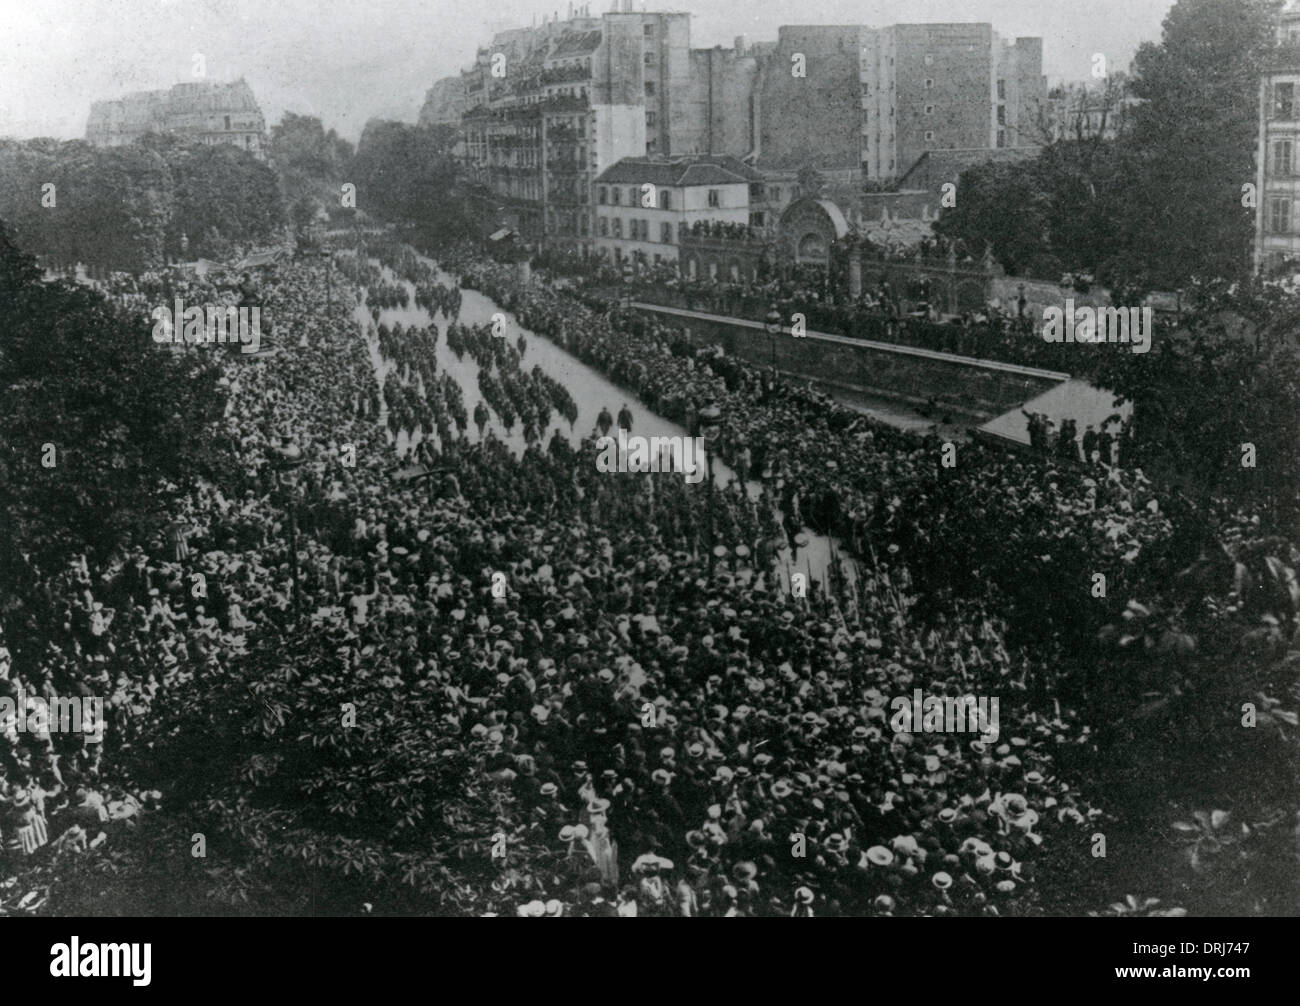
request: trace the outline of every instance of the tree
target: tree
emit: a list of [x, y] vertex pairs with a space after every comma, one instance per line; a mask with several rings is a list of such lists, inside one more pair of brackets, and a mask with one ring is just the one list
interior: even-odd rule
[[1277, 0], [1179, 0], [1165, 17], [1161, 44], [1145, 43], [1134, 58], [1131, 94], [1140, 101], [1133, 110], [1132, 133], [1124, 140], [1127, 181], [1116, 218], [1116, 251], [1107, 270], [1113, 279], [1136, 275], [1141, 285], [1173, 289], [1195, 277], [1236, 279], [1249, 273], [1254, 222], [1253, 212], [1240, 204], [1241, 184], [1253, 180], [1261, 64], [1272, 46]]
[[961, 194], [956, 206], [946, 209], [935, 226], [935, 233], [961, 241], [977, 255], [986, 244], [991, 244], [995, 257], [1010, 274], [1046, 275], [1059, 270], [1048, 241], [1048, 221], [1050, 197], [1033, 165], [991, 162], [967, 170], [960, 176], [958, 190]]
[[[59, 282], [42, 282], [35, 261], [12, 244], [7, 226], [0, 222], [0, 383], [0, 504], [7, 525], [0, 547], [0, 607], [12, 610], [32, 601], [38, 581], [84, 550], [104, 561], [120, 543], [155, 535], [179, 487], [222, 470], [227, 437], [209, 435], [210, 425], [221, 419], [226, 401], [216, 384], [217, 368], [212, 354], [170, 353], [153, 344], [150, 323], [110, 304], [96, 291]], [[20, 633], [24, 645], [40, 646], [40, 639]], [[21, 614], [6, 627], [26, 623]]]
[[451, 134], [444, 128], [412, 126], [398, 122], [371, 120], [364, 129], [353, 166], [359, 207], [383, 219], [414, 225], [422, 232], [426, 244], [460, 238], [474, 233], [466, 210], [467, 198], [462, 191], [448, 143]]
[[[219, 259], [227, 241], [247, 245], [271, 241], [287, 221], [277, 178], [273, 171], [248, 152], [226, 145], [191, 147], [178, 152], [173, 168], [176, 177], [177, 209], [171, 229], [174, 253], [179, 253], [179, 235], [183, 232], [190, 237], [190, 255], [199, 254]], [[214, 234], [223, 240], [211, 240]]]

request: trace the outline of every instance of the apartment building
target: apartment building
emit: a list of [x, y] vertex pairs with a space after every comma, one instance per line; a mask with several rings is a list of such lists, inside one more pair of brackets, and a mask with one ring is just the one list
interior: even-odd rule
[[899, 178], [928, 150], [1013, 147], [1036, 143], [1034, 132], [1046, 95], [1041, 38], [1001, 39], [988, 24], [899, 24], [885, 27], [806, 25], [780, 27], [775, 50], [765, 62], [760, 81], [760, 164], [778, 170], [808, 164], [820, 170], [855, 168], [866, 179], [888, 182]]
[[[856, 26], [782, 26], [775, 42], [751, 44], [741, 35], [732, 48], [691, 49], [688, 13], [634, 11], [631, 0], [619, 0], [616, 9], [594, 16], [586, 6], [528, 28], [498, 32], [462, 76], [462, 86], [439, 91], [465, 96], [463, 120], [470, 171], [500, 199], [499, 208], [528, 241], [590, 253], [594, 247], [594, 179], [622, 159], [639, 157], [728, 156], [743, 160], [771, 180], [766, 192], [757, 189], [749, 203], [755, 225], [769, 228], [791, 200], [806, 195], [794, 179], [809, 166], [856, 192], [864, 178], [886, 183], [897, 180], [928, 150], [1000, 149], [1033, 145], [1046, 91], [1040, 38], [1001, 39], [988, 24], [895, 25], [879, 29]], [[792, 72], [796, 55], [802, 63], [802, 76]]]
[[244, 149], [259, 157], [264, 157], [266, 141], [265, 120], [249, 85], [242, 78], [228, 83], [201, 81], [179, 83], [167, 90], [135, 92], [116, 100], [92, 102], [85, 139], [95, 146], [117, 146], [129, 144], [149, 132], [177, 134], [206, 145], [227, 144]]
[[592, 186], [594, 177], [622, 158], [673, 153], [676, 139], [675, 123], [684, 122], [689, 114], [685, 82], [690, 74], [689, 14], [634, 11], [630, 0], [622, 0], [621, 9], [593, 16], [588, 7], [569, 8], [568, 18], [496, 34], [491, 44], [478, 50], [475, 65], [462, 73], [467, 110], [462, 117], [471, 172], [504, 200], [526, 240], [591, 252]]
[[1292, 2], [1280, 13], [1277, 32], [1278, 46], [1264, 65], [1259, 91], [1256, 196], [1256, 225], [1254, 263], [1256, 271], [1276, 269], [1288, 260], [1300, 263], [1300, 163], [1296, 160], [1300, 151], [1300, 6]]

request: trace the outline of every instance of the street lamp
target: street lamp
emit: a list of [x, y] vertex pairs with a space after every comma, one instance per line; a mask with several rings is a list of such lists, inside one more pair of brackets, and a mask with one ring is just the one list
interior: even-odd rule
[[705, 444], [709, 489], [708, 506], [708, 539], [710, 571], [712, 573], [715, 558], [712, 550], [716, 544], [715, 536], [713, 450], [719, 434], [722, 420], [722, 411], [714, 401], [699, 411], [697, 421], [698, 427]]
[[271, 449], [272, 458], [270, 464], [274, 474], [277, 491], [281, 488], [280, 474], [285, 473], [287, 486], [288, 509], [290, 520], [290, 561], [292, 582], [293, 614], [298, 615], [300, 609], [296, 514], [296, 485], [290, 477], [291, 473], [307, 462], [296, 442], [291, 442], [285, 447], [275, 447]]
[[625, 311], [630, 310], [632, 302], [632, 297], [631, 286], [633, 281], [632, 268], [631, 263], [625, 261], [622, 267], [622, 271], [621, 282], [622, 286], [618, 302], [619, 308]]
[[775, 356], [775, 339], [782, 331], [781, 316], [775, 302], [770, 307], [765, 320], [765, 328], [769, 336], [769, 341], [771, 352], [771, 365], [774, 370], [776, 365]]

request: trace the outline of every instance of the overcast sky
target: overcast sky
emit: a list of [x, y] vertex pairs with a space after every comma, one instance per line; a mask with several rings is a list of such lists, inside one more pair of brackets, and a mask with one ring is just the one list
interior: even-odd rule
[[[91, 101], [192, 79], [193, 53], [204, 54], [208, 79], [247, 78], [271, 126], [287, 110], [316, 116], [354, 142], [369, 117], [414, 120], [429, 84], [471, 62], [476, 46], [487, 43], [494, 28], [525, 25], [557, 10], [565, 17], [568, 0], [321, 0], [0, 0], [0, 136], [82, 137]], [[1044, 37], [1044, 71], [1052, 80], [1086, 78], [1094, 52], [1106, 53], [1111, 68], [1125, 68], [1142, 40], [1157, 41], [1171, 0], [751, 0], [742, 7], [733, 0], [702, 0], [660, 5], [647, 0], [647, 9], [689, 10], [692, 14], [692, 46], [730, 45], [740, 33], [755, 41], [775, 39], [780, 24], [883, 24], [938, 21], [988, 21], [1002, 35]], [[607, 1], [591, 4], [592, 14], [611, 9]]]

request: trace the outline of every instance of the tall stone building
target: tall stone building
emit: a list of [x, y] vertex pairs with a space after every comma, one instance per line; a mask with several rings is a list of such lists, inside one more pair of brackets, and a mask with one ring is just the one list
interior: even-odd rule
[[[470, 169], [498, 198], [499, 216], [519, 229], [526, 240], [588, 252], [593, 249], [593, 181], [622, 158], [696, 155], [737, 157], [773, 181], [769, 193], [759, 186], [750, 205], [751, 223], [763, 228], [801, 194], [796, 175], [811, 166], [856, 192], [864, 179], [895, 182], [927, 151], [1031, 146], [1046, 93], [1040, 38], [1000, 39], [988, 24], [896, 25], [879, 29], [857, 26], [783, 26], [776, 42], [751, 45], [741, 36], [732, 48], [691, 49], [688, 13], [635, 11], [630, 0], [617, 0], [617, 9], [594, 16], [586, 6], [530, 27], [500, 31], [461, 75], [466, 109], [462, 117]], [[792, 73], [796, 54], [802, 62], [803, 76]]]
[[129, 144], [149, 132], [168, 133], [183, 136], [205, 145], [223, 144], [236, 146], [263, 158], [266, 144], [265, 120], [249, 85], [242, 78], [229, 83], [201, 81], [180, 83], [167, 90], [135, 92], [116, 100], [92, 102], [85, 139], [95, 146], [116, 146]]
[[1015, 147], [1035, 144], [1035, 129], [1047, 97], [1040, 38], [1001, 39], [988, 24], [900, 24], [877, 29], [860, 26], [782, 26], [774, 53], [765, 61], [760, 84], [760, 164], [777, 170], [805, 164], [821, 170], [858, 168], [864, 178], [885, 182], [897, 180], [928, 150]]
[[622, 0], [621, 9], [592, 16], [589, 7], [569, 8], [568, 18], [496, 33], [490, 45], [478, 49], [474, 65], [462, 73], [467, 109], [462, 118], [470, 167], [475, 176], [503, 199], [501, 210], [526, 239], [588, 252], [592, 246], [592, 182], [596, 175], [624, 157], [674, 153], [678, 149], [679, 127], [690, 115], [689, 14], [633, 11], [631, 0]]

